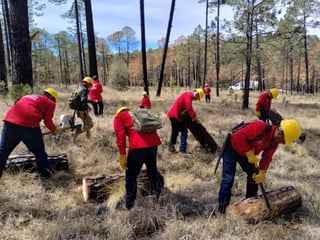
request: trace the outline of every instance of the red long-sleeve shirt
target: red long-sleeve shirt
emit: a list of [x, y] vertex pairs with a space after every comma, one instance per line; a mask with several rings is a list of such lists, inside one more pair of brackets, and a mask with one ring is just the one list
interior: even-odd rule
[[192, 106], [192, 102], [195, 98], [194, 97], [194, 92], [189, 91], [185, 91], [187, 92], [182, 93], [175, 101], [172, 106], [171, 106], [167, 115], [170, 118], [174, 118], [178, 120], [178, 121], [182, 121], [182, 120], [179, 116], [185, 109], [189, 115], [192, 118], [190, 119], [195, 119], [196, 115], [195, 111], [194, 111]]
[[132, 150], [138, 148], [144, 148], [156, 146], [161, 145], [161, 141], [156, 131], [148, 132], [139, 132], [133, 129], [134, 124], [130, 115], [128, 111], [123, 111], [117, 115], [114, 119], [114, 128], [116, 136], [116, 140], [120, 155], [126, 155], [126, 136], [128, 136], [129, 143], [128, 154]]
[[276, 126], [272, 125], [270, 130], [261, 140], [257, 141], [250, 141], [263, 133], [266, 127], [266, 123], [262, 121], [254, 121], [249, 123], [246, 127], [242, 128], [236, 132], [231, 134], [231, 143], [233, 148], [242, 156], [246, 156], [245, 153], [251, 150], [253, 151], [255, 155], [259, 155], [262, 151], [262, 153], [259, 164], [259, 170], [267, 170], [272, 160], [272, 157], [279, 144], [273, 141], [273, 136]]
[[210, 95], [211, 91], [211, 88], [209, 87], [204, 87], [203, 92], [204, 90], [205, 95]]
[[24, 96], [11, 107], [6, 114], [3, 121], [12, 123], [20, 126], [27, 127], [40, 127], [40, 122], [43, 120], [47, 128], [52, 132], [56, 131], [56, 127], [54, 124], [52, 119], [53, 117], [56, 105], [54, 101], [50, 99], [47, 96], [41, 95], [32, 94]]
[[103, 102], [102, 101], [102, 97], [101, 92], [102, 94], [103, 90], [101, 83], [98, 81], [94, 80], [93, 83], [92, 87], [89, 90], [89, 97], [91, 101]]
[[272, 98], [268, 92], [264, 92], [266, 93], [261, 94], [258, 98], [256, 105], [256, 111], [262, 111], [260, 110], [269, 111], [271, 107], [271, 102]]
[[145, 108], [151, 108], [151, 102], [149, 96], [143, 96], [142, 100], [141, 101], [141, 105]]

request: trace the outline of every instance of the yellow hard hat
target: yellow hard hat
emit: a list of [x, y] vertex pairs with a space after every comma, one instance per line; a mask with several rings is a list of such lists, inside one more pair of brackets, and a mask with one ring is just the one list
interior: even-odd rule
[[43, 91], [51, 95], [55, 100], [56, 102], [58, 98], [58, 94], [56, 90], [52, 88], [48, 88]]
[[131, 110], [127, 107], [122, 107], [118, 108], [116, 112], [116, 116], [120, 113], [125, 110]]
[[280, 126], [282, 130], [283, 131], [285, 144], [288, 146], [291, 146], [293, 142], [299, 138], [301, 134], [301, 128], [297, 121], [293, 120], [283, 120], [280, 122]]
[[144, 90], [142, 95], [144, 96], [147, 95], [147, 92], [145, 91]]
[[270, 92], [273, 98], [277, 98], [278, 94], [279, 96], [279, 90], [277, 88], [273, 88], [269, 90], [271, 91]]
[[197, 88], [196, 91], [199, 95], [199, 99], [205, 98], [204, 97], [205, 95], [203, 89], [201, 88]]
[[85, 77], [83, 80], [83, 82], [85, 82], [92, 85], [93, 83], [93, 79], [90, 77]]

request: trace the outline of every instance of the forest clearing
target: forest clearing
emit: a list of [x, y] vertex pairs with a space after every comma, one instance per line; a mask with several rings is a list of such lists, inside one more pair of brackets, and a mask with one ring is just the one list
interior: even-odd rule
[[[118, 186], [110, 190], [114, 199], [109, 199], [106, 210], [102, 218], [96, 218], [101, 203], [91, 199], [85, 203], [82, 194], [82, 177], [103, 174], [124, 174], [118, 162], [119, 157], [113, 127], [113, 121], [117, 108], [124, 106], [134, 109], [138, 107], [142, 96], [143, 87], [131, 88], [127, 91], [118, 91], [105, 86], [103, 97], [106, 111], [101, 117], [95, 117], [91, 112], [94, 122], [90, 141], [84, 135], [80, 135], [75, 145], [72, 140], [71, 133], [67, 131], [55, 140], [48, 134], [44, 138], [48, 155], [66, 154], [69, 164], [69, 171], [57, 171], [51, 180], [44, 184], [39, 181], [35, 173], [21, 172], [17, 174], [3, 173], [0, 186], [1, 211], [0, 216], [0, 239], [148, 239], [276, 239], [320, 239], [320, 203], [319, 182], [320, 132], [319, 95], [299, 94], [292, 95], [281, 93], [271, 105], [286, 119], [294, 119], [299, 122], [307, 138], [302, 144], [294, 143], [291, 148], [280, 145], [274, 156], [266, 176], [265, 187], [267, 192], [286, 186], [293, 186], [302, 195], [302, 206], [296, 211], [278, 216], [273, 219], [260, 221], [254, 224], [247, 223], [241, 216], [231, 215], [221, 215], [216, 211], [218, 194], [221, 177], [221, 165], [217, 171], [217, 175], [213, 174], [216, 162], [217, 155], [205, 151], [189, 132], [187, 154], [169, 153], [167, 144], [170, 136], [170, 122], [166, 116], [169, 107], [181, 92], [193, 89], [181, 88], [163, 88], [161, 97], [155, 97], [156, 89], [150, 88], [150, 96], [152, 103], [151, 111], [160, 117], [164, 126], [158, 131], [162, 144], [158, 150], [158, 166], [165, 179], [165, 186], [158, 202], [138, 194], [135, 207], [129, 211], [118, 209], [112, 201], [119, 201], [124, 195], [124, 182], [120, 182]], [[255, 119], [255, 104], [260, 92], [250, 91], [249, 109], [242, 110], [242, 91], [221, 90], [219, 99], [212, 94], [210, 104], [203, 101], [193, 101], [193, 106], [200, 118], [202, 124], [217, 142], [221, 146], [228, 131], [241, 121], [250, 121]], [[60, 121], [60, 115], [69, 111], [67, 101], [75, 85], [67, 88], [56, 88], [59, 93], [54, 121], [57, 125]], [[243, 199], [245, 194], [246, 175], [238, 166], [233, 190], [232, 203]], [[1, 120], [13, 101], [1, 95]], [[22, 143], [12, 154], [30, 154]], [[42, 132], [48, 132], [45, 127]]]

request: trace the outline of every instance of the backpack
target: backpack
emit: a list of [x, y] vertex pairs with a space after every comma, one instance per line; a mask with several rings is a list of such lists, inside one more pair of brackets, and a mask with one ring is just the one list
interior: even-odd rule
[[[262, 133], [254, 138], [254, 139], [249, 140], [249, 142], [260, 141], [263, 137], [267, 135], [271, 129], [271, 125], [267, 124], [266, 127]], [[232, 133], [234, 133], [243, 128], [247, 126], [250, 122], [246, 123], [243, 120], [241, 123], [232, 128]]]
[[154, 131], [158, 129], [162, 128], [162, 124], [159, 118], [159, 117], [156, 116], [150, 113], [148, 110], [144, 109], [139, 109], [137, 110], [130, 110], [129, 113], [132, 118], [134, 124], [133, 129], [134, 129], [139, 132], [149, 132]]
[[74, 110], [80, 110], [82, 105], [81, 101], [81, 97], [80, 95], [82, 88], [78, 87], [77, 89], [72, 92], [71, 96], [68, 100], [69, 104], [69, 107]]

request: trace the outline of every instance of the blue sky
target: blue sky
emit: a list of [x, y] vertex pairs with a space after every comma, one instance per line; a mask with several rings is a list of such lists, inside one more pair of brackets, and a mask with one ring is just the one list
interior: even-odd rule
[[[94, 22], [94, 29], [98, 37], [105, 38], [117, 31], [119, 31], [125, 26], [131, 27], [136, 33], [137, 38], [140, 43], [140, 0], [92, 0], [92, 7]], [[194, 30], [199, 24], [203, 27], [205, 26], [205, 3], [199, 4], [197, 0], [176, 0], [175, 9], [170, 37], [170, 43], [182, 35], [186, 36], [191, 35]], [[157, 47], [157, 41], [166, 36], [166, 34], [171, 4], [171, 0], [145, 0], [145, 17], [146, 37], [147, 47]], [[59, 16], [70, 8], [72, 0], [68, 0], [66, 5], [56, 6], [45, 1], [47, 7], [43, 16], [36, 18], [36, 26], [45, 29], [52, 34], [67, 30], [67, 27], [72, 25]], [[223, 18], [231, 18], [230, 10], [222, 9], [221, 14]], [[216, 13], [210, 13], [209, 18], [209, 22], [215, 17]]]

